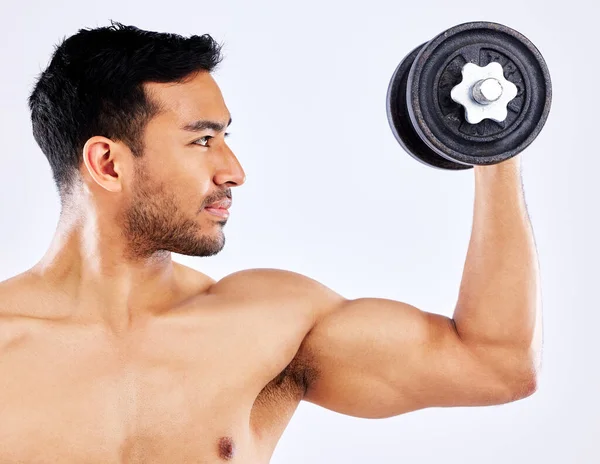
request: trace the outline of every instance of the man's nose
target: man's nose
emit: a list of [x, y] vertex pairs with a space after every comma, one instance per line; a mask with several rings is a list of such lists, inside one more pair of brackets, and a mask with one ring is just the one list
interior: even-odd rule
[[233, 152], [229, 147], [224, 147], [222, 161], [218, 169], [216, 170], [214, 178], [214, 183], [218, 185], [229, 184], [232, 186], [240, 186], [245, 182], [246, 176], [244, 171], [239, 161]]

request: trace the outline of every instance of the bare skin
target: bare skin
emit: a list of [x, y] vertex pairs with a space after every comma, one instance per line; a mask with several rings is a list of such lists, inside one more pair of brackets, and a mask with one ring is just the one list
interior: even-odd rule
[[218, 281], [171, 260], [171, 251], [205, 257], [223, 249], [225, 220], [208, 212], [205, 206], [230, 195], [230, 188], [244, 184], [245, 172], [225, 142], [223, 131], [205, 130], [196, 133], [180, 130], [181, 125], [203, 118], [227, 124], [230, 116], [219, 89], [210, 74], [201, 73], [184, 84], [146, 84], [146, 91], [165, 106], [163, 112], [150, 121], [146, 129], [144, 157], [135, 159], [125, 144], [99, 136], [91, 138], [84, 148], [80, 183], [64, 206], [54, 239], [45, 255], [33, 268], [0, 284], [0, 462], [5, 463], [266, 463], [300, 401], [305, 400], [348, 415], [373, 418], [388, 417], [428, 407], [494, 405], [525, 398], [535, 391], [541, 351], [541, 312], [536, 254], [521, 187], [518, 157], [496, 166], [475, 169], [476, 192], [473, 230], [457, 305], [452, 319], [396, 301], [377, 298], [347, 299], [312, 279], [292, 272], [273, 269], [240, 270]]

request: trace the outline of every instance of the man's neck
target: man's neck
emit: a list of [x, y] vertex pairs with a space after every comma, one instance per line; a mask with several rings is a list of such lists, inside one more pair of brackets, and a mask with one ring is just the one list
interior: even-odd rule
[[72, 315], [78, 320], [103, 323], [117, 330], [123, 330], [148, 316], [157, 313], [176, 297], [179, 291], [177, 274], [180, 266], [172, 261], [170, 252], [160, 252], [148, 258], [126, 259], [126, 245], [119, 233], [114, 227], [103, 225], [90, 214], [83, 218], [62, 216], [48, 251], [30, 272], [42, 278], [45, 285], [60, 290], [73, 309]]

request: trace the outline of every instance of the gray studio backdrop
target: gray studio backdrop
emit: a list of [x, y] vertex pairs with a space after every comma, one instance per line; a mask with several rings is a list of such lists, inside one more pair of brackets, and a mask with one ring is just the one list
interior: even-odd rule
[[310, 404], [301, 404], [273, 456], [273, 464], [320, 463], [599, 463], [600, 423], [598, 264], [600, 257], [598, 214], [600, 154], [598, 147], [600, 100], [598, 96], [598, 4], [581, 0], [567, 2], [525, 1], [332, 1], [273, 2], [207, 1], [152, 2], [111, 0], [101, 2], [1, 0], [0, 13], [0, 111], [2, 142], [0, 196], [0, 280], [34, 265], [49, 244], [60, 208], [47, 162], [33, 140], [26, 100], [36, 75], [45, 67], [56, 43], [79, 28], [108, 25], [110, 19], [148, 29], [189, 34], [209, 33], [224, 45], [225, 59], [215, 76], [233, 116], [230, 143], [247, 172], [247, 184], [233, 191], [234, 205], [226, 231], [227, 244], [221, 254], [207, 259], [175, 256], [177, 260], [218, 279], [236, 270], [255, 267], [272, 267], [292, 270], [315, 278], [349, 298], [368, 296], [398, 299], [451, 317], [472, 224], [473, 172], [443, 172], [420, 165], [401, 150], [388, 127], [384, 104], [389, 78], [406, 53], [452, 25], [481, 19], [503, 23], [524, 33], [540, 48], [550, 68], [554, 87], [553, 108], [544, 131], [524, 155], [524, 182], [541, 262], [544, 303], [544, 364], [538, 391], [530, 398], [506, 405], [483, 408], [428, 409], [385, 420], [364, 420], [340, 415]]

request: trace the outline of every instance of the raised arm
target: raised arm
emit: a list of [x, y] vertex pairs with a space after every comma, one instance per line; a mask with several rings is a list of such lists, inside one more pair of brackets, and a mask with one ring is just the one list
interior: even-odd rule
[[536, 250], [522, 190], [519, 156], [499, 165], [475, 168], [475, 203], [473, 227], [457, 305], [452, 319], [423, 311], [403, 303], [379, 298], [341, 299], [328, 289], [315, 285], [325, 301], [316, 323], [305, 339], [298, 354], [300, 365], [311, 366], [305, 400], [342, 413], [363, 417], [387, 417], [422, 408], [437, 406], [468, 406], [500, 404], [526, 397], [536, 390], [536, 374], [540, 362], [541, 340], [541, 311]]

